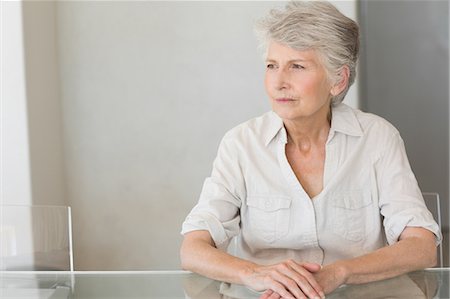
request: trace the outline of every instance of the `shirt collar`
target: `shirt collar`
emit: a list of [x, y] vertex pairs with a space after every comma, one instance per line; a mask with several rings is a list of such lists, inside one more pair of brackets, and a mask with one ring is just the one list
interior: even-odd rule
[[263, 138], [265, 146], [267, 146], [277, 135], [281, 129], [285, 128], [284, 127], [282, 119], [274, 112], [270, 111], [267, 115], [269, 119], [268, 126], [264, 131], [263, 129]]
[[345, 104], [341, 103], [340, 104], [332, 106], [332, 114], [331, 129], [329, 129], [333, 132], [340, 132], [344, 134], [358, 137], [363, 135], [363, 131], [353, 109]]
[[[339, 132], [347, 135], [356, 136], [362, 136], [363, 132], [360, 124], [352, 108], [345, 104], [341, 103], [340, 104], [332, 106], [332, 119], [330, 131], [330, 136], [335, 134], [333, 132]], [[284, 127], [282, 119], [274, 112], [270, 111], [268, 114], [269, 121], [269, 125], [263, 132], [263, 137], [265, 146], [267, 146], [278, 134]]]

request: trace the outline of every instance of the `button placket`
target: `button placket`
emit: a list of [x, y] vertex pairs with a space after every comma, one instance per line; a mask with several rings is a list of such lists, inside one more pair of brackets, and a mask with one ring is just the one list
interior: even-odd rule
[[[301, 184], [298, 180], [287, 159], [285, 151], [287, 140], [282, 140], [285, 138], [280, 138], [278, 145], [277, 153], [279, 164], [281, 168], [282, 172], [290, 187], [294, 199], [300, 204], [302, 208], [302, 212], [301, 216], [306, 224], [306, 227], [301, 228], [304, 237], [302, 242], [313, 244], [316, 247], [318, 247], [317, 224], [315, 216], [315, 212], [313, 203], [309, 196], [306, 192]], [[293, 213], [298, 215], [299, 211], [293, 211]]]

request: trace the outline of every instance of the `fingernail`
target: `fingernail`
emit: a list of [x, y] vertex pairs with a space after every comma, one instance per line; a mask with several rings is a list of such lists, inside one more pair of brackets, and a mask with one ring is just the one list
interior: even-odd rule
[[325, 294], [323, 292], [319, 292], [319, 294], [321, 297], [321, 299], [325, 299]]

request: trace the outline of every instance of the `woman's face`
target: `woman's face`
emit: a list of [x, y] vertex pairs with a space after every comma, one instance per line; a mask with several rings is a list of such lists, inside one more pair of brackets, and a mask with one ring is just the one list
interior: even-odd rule
[[271, 42], [269, 46], [266, 62], [265, 85], [266, 91], [270, 99], [273, 111], [277, 113], [282, 119], [294, 121], [325, 114], [328, 115], [332, 86], [328, 81], [326, 71], [320, 61], [317, 53], [313, 50], [298, 51], [279, 43]]

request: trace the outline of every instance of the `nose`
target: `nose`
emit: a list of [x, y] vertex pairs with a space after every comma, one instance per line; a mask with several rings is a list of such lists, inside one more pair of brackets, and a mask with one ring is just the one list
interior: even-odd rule
[[289, 76], [286, 71], [280, 68], [276, 73], [275, 76], [274, 81], [276, 89], [281, 90], [288, 89], [289, 87]]

